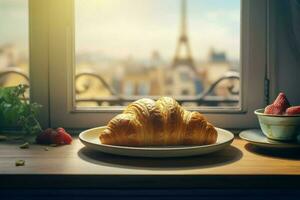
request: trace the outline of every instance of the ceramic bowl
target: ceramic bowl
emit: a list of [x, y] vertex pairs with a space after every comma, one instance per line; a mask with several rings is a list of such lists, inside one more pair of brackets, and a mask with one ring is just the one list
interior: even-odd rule
[[259, 121], [260, 126], [264, 135], [270, 139], [284, 141], [290, 141], [295, 140], [298, 138], [296, 137], [300, 135], [300, 115], [294, 115], [290, 116], [286, 115], [276, 115], [264, 114], [264, 109], [259, 109], [254, 112], [257, 116]]

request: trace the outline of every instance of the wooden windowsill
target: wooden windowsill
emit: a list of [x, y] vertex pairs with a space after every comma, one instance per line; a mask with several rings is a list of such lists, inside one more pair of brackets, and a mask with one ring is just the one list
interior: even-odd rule
[[[0, 188], [3, 187], [39, 188], [43, 187], [64, 188], [72, 187], [85, 188], [168, 188], [172, 187], [189, 188], [246, 188], [250, 187], [257, 188], [299, 188], [300, 184], [300, 155], [299, 151], [291, 150], [269, 151], [258, 148], [238, 138], [235, 139], [231, 147], [216, 153], [200, 157], [196, 157], [169, 159], [156, 159], [134, 158], [114, 156], [98, 152], [94, 152], [85, 148], [76, 137], [72, 145], [56, 147], [48, 147], [48, 151], [45, 150], [45, 146], [35, 145], [31, 145], [29, 149], [19, 149], [19, 142], [0, 142]], [[25, 166], [15, 167], [15, 161], [21, 159], [26, 161]]]

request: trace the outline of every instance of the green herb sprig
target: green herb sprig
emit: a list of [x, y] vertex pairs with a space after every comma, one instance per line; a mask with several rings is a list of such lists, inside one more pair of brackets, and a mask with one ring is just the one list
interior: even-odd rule
[[0, 126], [8, 125], [6, 126], [16, 125], [21, 126], [24, 132], [28, 134], [36, 134], [42, 131], [40, 124], [37, 119], [37, 116], [40, 110], [41, 105], [34, 103], [30, 103], [25, 97], [25, 92], [28, 86], [24, 85], [19, 85], [14, 87], [6, 87], [0, 88]]

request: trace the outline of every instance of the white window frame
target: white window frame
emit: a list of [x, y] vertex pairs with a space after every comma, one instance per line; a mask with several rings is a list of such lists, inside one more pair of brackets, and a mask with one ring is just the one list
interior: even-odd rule
[[[43, 118], [44, 123], [54, 127], [63, 126], [69, 128], [85, 128], [105, 125], [112, 117], [121, 112], [121, 108], [113, 108], [104, 110], [94, 109], [76, 109], [75, 104], [74, 76], [75, 72], [75, 55], [74, 0], [30, 0], [30, 21], [30, 34], [31, 72], [31, 98], [35, 101], [42, 103], [47, 108], [43, 110], [46, 114]], [[241, 29], [241, 65], [243, 66], [241, 72], [241, 109], [233, 109], [229, 110], [220, 108], [209, 110], [200, 109], [205, 115], [214, 125], [225, 128], [242, 128], [257, 127], [257, 120], [253, 113], [254, 109], [265, 107], [265, 89], [264, 87], [267, 70], [267, 6], [268, 0], [242, 0]]]

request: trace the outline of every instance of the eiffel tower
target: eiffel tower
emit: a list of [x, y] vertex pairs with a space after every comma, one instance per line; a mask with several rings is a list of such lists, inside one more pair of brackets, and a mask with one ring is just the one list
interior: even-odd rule
[[[177, 43], [176, 50], [172, 65], [172, 68], [175, 68], [179, 66], [185, 66], [190, 67], [195, 73], [196, 71], [193, 58], [192, 56], [191, 49], [189, 43], [189, 39], [187, 33], [187, 17], [186, 12], [187, 4], [187, 0], [181, 0], [181, 19], [180, 36]], [[185, 50], [185, 56], [181, 55], [182, 50]]]

